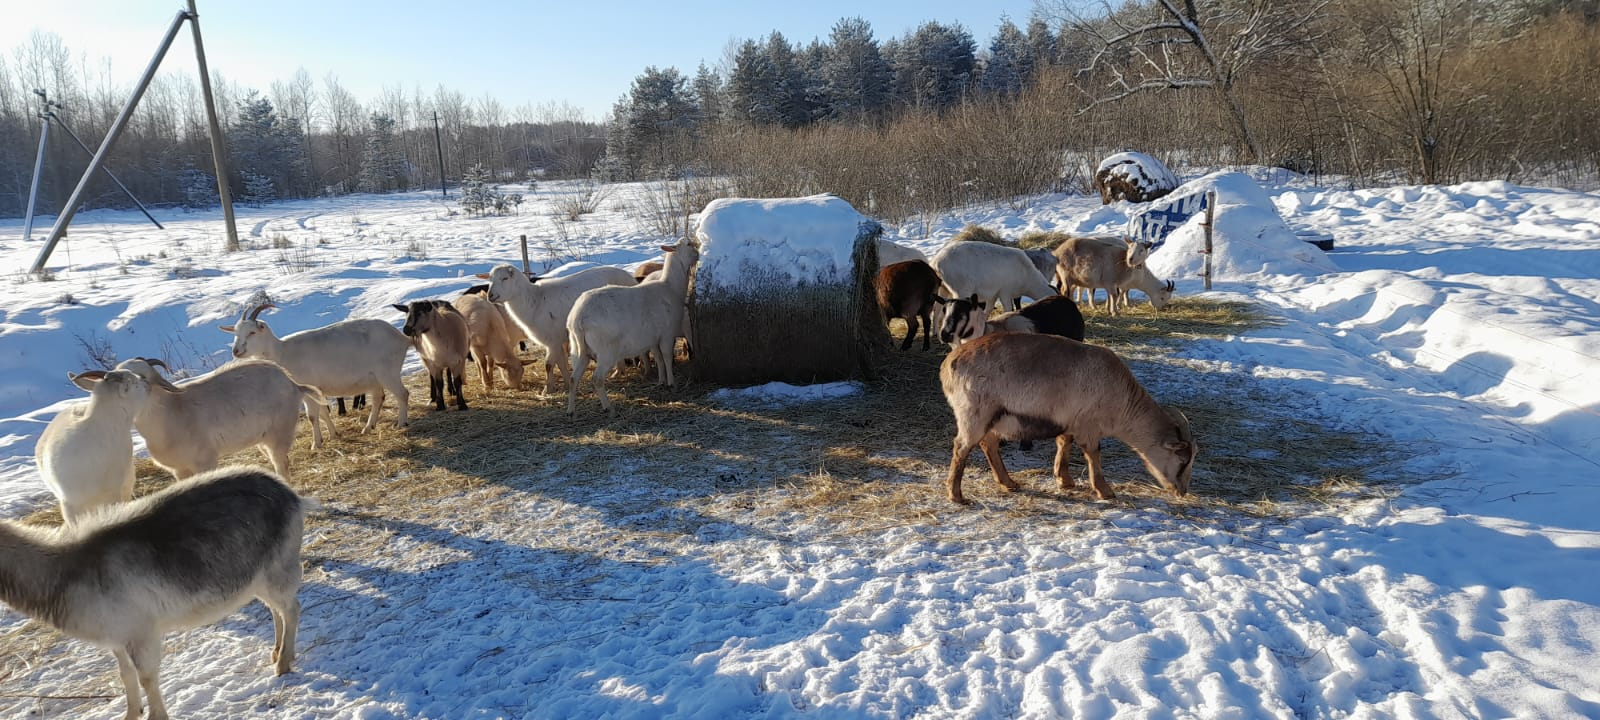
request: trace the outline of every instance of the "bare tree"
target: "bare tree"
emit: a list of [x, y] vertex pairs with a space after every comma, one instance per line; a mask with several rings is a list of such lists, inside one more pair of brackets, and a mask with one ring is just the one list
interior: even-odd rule
[[1117, 10], [1102, 1], [1103, 14], [1090, 18], [1073, 9], [1071, 2], [1061, 0], [1041, 10], [1062, 19], [1078, 38], [1090, 46], [1087, 60], [1074, 76], [1085, 101], [1080, 113], [1142, 93], [1168, 90], [1211, 89], [1226, 109], [1237, 140], [1251, 162], [1261, 159], [1262, 151], [1239, 95], [1239, 85], [1255, 70], [1301, 52], [1316, 39], [1309, 34], [1310, 22], [1319, 16], [1330, 0], [1289, 3], [1272, 0], [1160, 0], [1129, 5]]

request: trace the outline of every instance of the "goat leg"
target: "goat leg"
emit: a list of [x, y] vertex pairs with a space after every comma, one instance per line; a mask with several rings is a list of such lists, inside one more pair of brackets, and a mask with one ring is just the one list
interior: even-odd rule
[[989, 433], [982, 440], [980, 444], [985, 456], [990, 464], [996, 480], [1000, 486], [1008, 491], [1017, 491], [1020, 487], [1010, 476], [1004, 465], [1000, 450], [998, 437], [993, 433]]
[[1061, 434], [1056, 439], [1057, 452], [1054, 463], [1054, 472], [1060, 491], [1067, 491], [1076, 487], [1075, 481], [1071, 477], [1069, 468], [1070, 452], [1073, 442], [1071, 434]]

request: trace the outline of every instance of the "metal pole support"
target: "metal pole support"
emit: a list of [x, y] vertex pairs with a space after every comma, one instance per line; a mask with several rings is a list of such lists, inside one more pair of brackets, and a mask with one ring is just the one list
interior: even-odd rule
[[[39, 115], [43, 120], [39, 145], [30, 190], [28, 203], [25, 215], [24, 236], [24, 242], [31, 241], [36, 202], [41, 178], [43, 161], [46, 153], [47, 142], [50, 126], [47, 103], [45, 114]], [[36, 91], [42, 96], [45, 94], [41, 91]]]
[[223, 210], [227, 238], [225, 250], [229, 252], [239, 251], [240, 247], [228, 181], [227, 152], [222, 129], [218, 117], [209, 77], [209, 73], [205, 57], [195, 0], [187, 0], [187, 17], [191, 23], [203, 97], [206, 109], [220, 202]]

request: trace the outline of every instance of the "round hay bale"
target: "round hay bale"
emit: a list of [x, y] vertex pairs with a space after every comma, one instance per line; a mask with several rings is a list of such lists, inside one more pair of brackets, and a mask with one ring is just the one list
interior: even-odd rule
[[1006, 239], [995, 230], [974, 224], [966, 224], [956, 235], [951, 238], [949, 242], [969, 241], [982, 242], [1011, 247], [1018, 247], [1017, 243]]
[[698, 231], [702, 253], [690, 298], [689, 310], [695, 342], [692, 370], [696, 379], [719, 383], [822, 382], [854, 377], [873, 378], [872, 358], [876, 349], [888, 346], [889, 335], [876, 306], [873, 283], [878, 267], [877, 240], [883, 228], [838, 197], [822, 195], [800, 198], [766, 199], [719, 199], [709, 204], [701, 215]]
[[1148, 202], [1168, 194], [1178, 187], [1178, 179], [1161, 161], [1147, 154], [1129, 151], [1114, 154], [1101, 161], [1093, 178], [1093, 185], [1100, 192], [1103, 204], [1109, 204], [1116, 200], [1123, 199], [1133, 203]]

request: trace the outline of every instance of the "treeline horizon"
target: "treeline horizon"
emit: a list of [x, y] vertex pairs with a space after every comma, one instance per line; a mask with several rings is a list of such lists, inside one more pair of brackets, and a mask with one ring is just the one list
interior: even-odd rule
[[[766, 37], [735, 42], [718, 68], [645, 67], [602, 123], [561, 102], [507, 109], [492, 97], [470, 99], [441, 85], [431, 93], [394, 86], [362, 104], [330, 72], [319, 81], [303, 69], [263, 90], [212, 79], [229, 144], [230, 186], [243, 202], [437, 186], [440, 170], [432, 117], [438, 113], [446, 176], [454, 183], [475, 165], [503, 182], [539, 177], [594, 177], [605, 180], [725, 178], [724, 190], [752, 197], [834, 192], [870, 212], [894, 219], [972, 202], [1083, 187], [1098, 157], [1123, 149], [1140, 149], [1177, 165], [1261, 164], [1346, 178], [1354, 186], [1387, 182], [1445, 183], [1476, 179], [1575, 185], [1600, 175], [1600, 0], [1312, 0], [1295, 4], [1248, 0], [1137, 0], [1085, 13], [1080, 2], [1044, 0], [1021, 26], [1004, 17], [986, 45], [963, 26], [932, 21], [881, 42], [861, 18], [841, 18], [827, 38], [796, 44], [776, 29]], [[40, 128], [32, 87], [45, 87], [66, 106], [61, 115], [94, 146], [129, 93], [76, 59], [56, 36], [37, 33], [0, 62], [0, 216], [21, 216]], [[210, 146], [194, 73], [158, 75], [108, 165], [146, 204], [215, 204]], [[53, 129], [38, 213], [57, 211], [87, 162], [87, 155]], [[86, 206], [130, 207], [111, 183], [97, 179]]]

